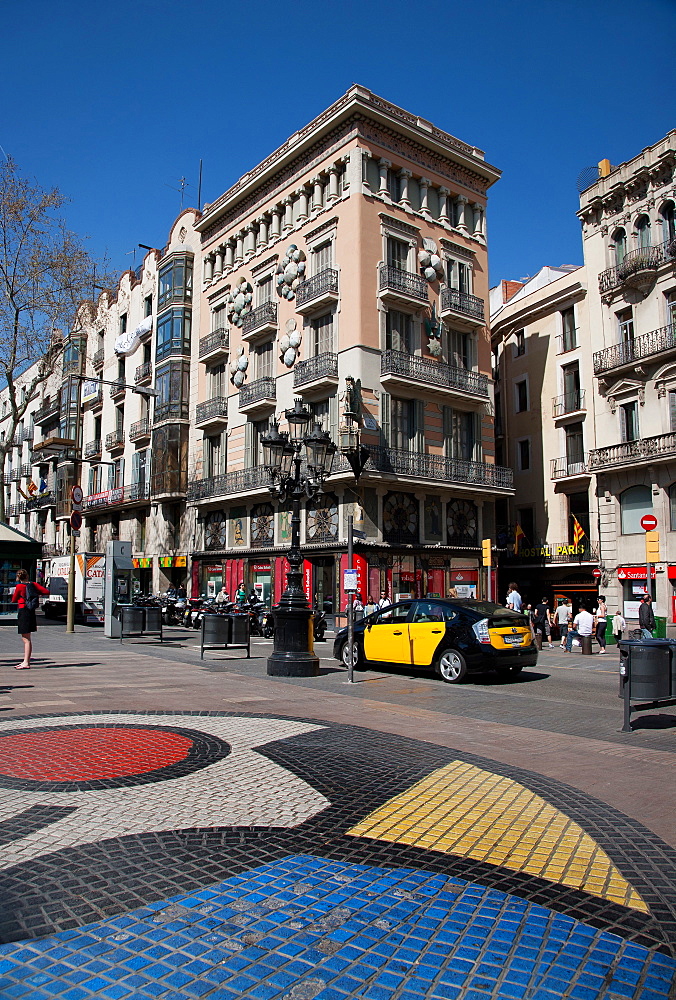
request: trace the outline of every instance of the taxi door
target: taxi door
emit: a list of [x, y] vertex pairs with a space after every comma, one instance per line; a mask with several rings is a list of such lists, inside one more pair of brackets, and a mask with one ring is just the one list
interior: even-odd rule
[[405, 602], [390, 607], [380, 612], [364, 629], [364, 653], [366, 661], [377, 662], [387, 662], [401, 664], [407, 664], [411, 662], [410, 653], [408, 627], [407, 623], [412, 602]]
[[412, 666], [427, 666], [431, 664], [439, 644], [444, 638], [446, 631], [446, 616], [449, 612], [440, 605], [430, 601], [418, 601], [416, 605], [408, 627], [409, 635]]

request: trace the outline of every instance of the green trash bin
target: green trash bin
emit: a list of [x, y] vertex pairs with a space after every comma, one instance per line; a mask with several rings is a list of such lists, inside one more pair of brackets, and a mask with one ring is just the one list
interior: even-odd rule
[[605, 636], [607, 645], [616, 645], [616, 641], [615, 636], [613, 632], [613, 621], [614, 615], [608, 613], [607, 618], [607, 623]]
[[655, 628], [653, 632], [653, 638], [659, 639], [660, 638], [666, 638], [666, 617], [660, 616], [655, 616]]

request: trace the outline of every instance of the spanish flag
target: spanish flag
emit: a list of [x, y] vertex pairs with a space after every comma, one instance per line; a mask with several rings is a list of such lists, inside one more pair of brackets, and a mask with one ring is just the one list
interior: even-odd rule
[[581, 525], [574, 514], [572, 514], [573, 519], [574, 523], [573, 542], [576, 547], [580, 544], [582, 540], [585, 536], [585, 532]]
[[514, 547], [514, 554], [518, 554], [521, 542], [522, 539], [526, 538], [525, 533], [517, 521], [516, 525]]

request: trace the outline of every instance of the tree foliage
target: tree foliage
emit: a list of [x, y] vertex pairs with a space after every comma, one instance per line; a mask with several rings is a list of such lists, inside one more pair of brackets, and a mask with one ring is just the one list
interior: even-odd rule
[[[28, 406], [35, 397], [41, 383], [53, 369], [62, 348], [64, 334], [69, 335], [79, 304], [92, 295], [96, 264], [86, 249], [84, 239], [68, 229], [62, 213], [67, 198], [57, 189], [45, 190], [37, 183], [22, 176], [14, 162], [9, 158], [0, 168], [0, 388], [7, 387], [7, 412], [0, 419], [0, 472], [4, 468], [5, 458]], [[5, 492], [0, 488], [0, 522], [5, 520]]]

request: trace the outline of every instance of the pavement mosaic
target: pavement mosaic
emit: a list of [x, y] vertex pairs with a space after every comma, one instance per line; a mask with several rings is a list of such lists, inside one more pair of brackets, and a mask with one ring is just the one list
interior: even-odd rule
[[418, 998], [655, 999], [676, 995], [676, 852], [647, 828], [587, 794], [534, 772], [412, 739], [336, 723], [237, 713], [120, 711], [45, 715], [0, 721], [0, 941], [0, 997], [119, 998], [233, 997], [404, 1000]]

